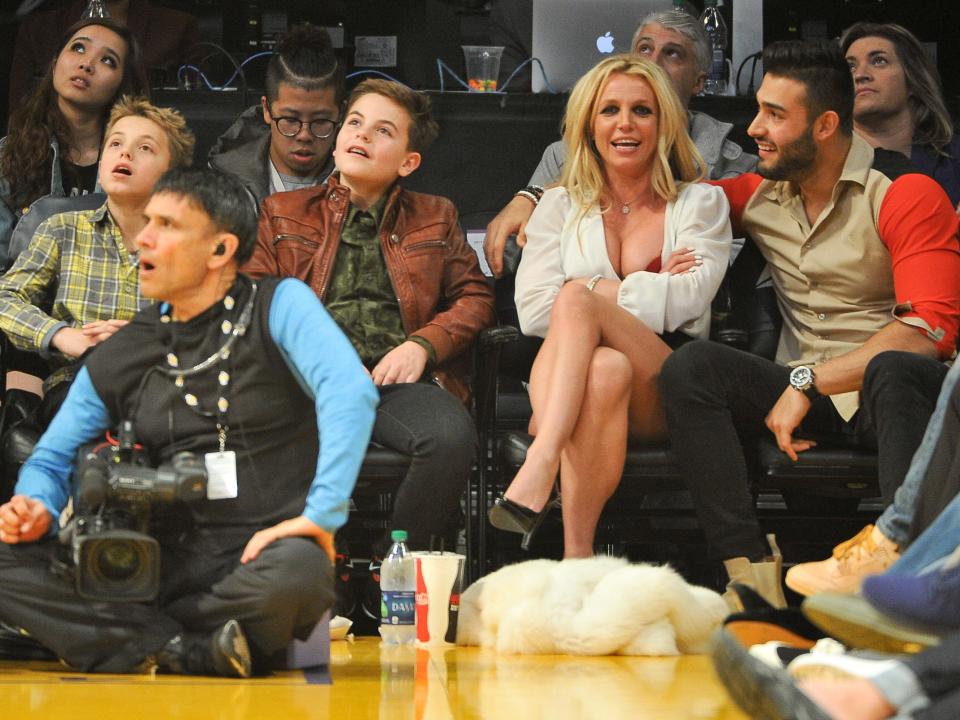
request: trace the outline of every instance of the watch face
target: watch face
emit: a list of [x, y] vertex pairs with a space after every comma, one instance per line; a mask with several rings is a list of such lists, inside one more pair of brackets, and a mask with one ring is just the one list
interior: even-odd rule
[[808, 367], [804, 366], [800, 366], [792, 369], [790, 376], [790, 384], [799, 389], [806, 389], [813, 381], [813, 371]]

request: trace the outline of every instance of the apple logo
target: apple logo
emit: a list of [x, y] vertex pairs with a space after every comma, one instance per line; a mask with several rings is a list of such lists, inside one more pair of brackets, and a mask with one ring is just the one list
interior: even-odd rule
[[614, 39], [609, 31], [604, 34], [604, 35], [597, 38], [596, 43], [597, 50], [601, 53], [606, 54], [612, 53], [614, 50]]

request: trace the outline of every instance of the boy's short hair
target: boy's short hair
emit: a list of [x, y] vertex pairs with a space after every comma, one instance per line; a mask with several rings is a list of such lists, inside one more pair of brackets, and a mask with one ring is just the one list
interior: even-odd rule
[[360, 97], [369, 94], [376, 94], [391, 100], [404, 109], [410, 118], [407, 149], [414, 152], [423, 153], [437, 137], [439, 133], [438, 125], [431, 115], [430, 100], [427, 96], [400, 83], [383, 79], [368, 79], [359, 84], [352, 92], [348, 100], [347, 113]]
[[189, 168], [171, 168], [160, 177], [154, 188], [154, 194], [169, 193], [184, 198], [204, 211], [218, 231], [231, 233], [237, 237], [239, 242], [235, 257], [240, 266], [253, 256], [257, 235], [257, 215], [248, 191], [236, 176], [203, 167]]
[[167, 138], [170, 155], [170, 168], [189, 166], [192, 162], [195, 141], [195, 137], [180, 112], [170, 108], [157, 107], [144, 97], [136, 97], [127, 95], [119, 99], [112, 108], [103, 138], [108, 138], [115, 124], [121, 119], [132, 116], [145, 118], [159, 126], [164, 132]]

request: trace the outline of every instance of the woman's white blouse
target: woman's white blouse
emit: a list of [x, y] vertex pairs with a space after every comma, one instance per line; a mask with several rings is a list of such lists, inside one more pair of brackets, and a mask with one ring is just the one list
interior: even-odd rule
[[[727, 198], [720, 187], [692, 182], [681, 187], [677, 199], [666, 206], [661, 262], [665, 265], [671, 251], [687, 246], [703, 258], [696, 272], [677, 274], [636, 271], [621, 279], [617, 303], [656, 333], [679, 330], [698, 338], [708, 338], [710, 327], [710, 306], [728, 266], [732, 238]], [[598, 207], [594, 207], [577, 222], [578, 211], [565, 188], [557, 187], [545, 192], [526, 227], [526, 240], [516, 278], [515, 300], [523, 334], [544, 337], [547, 333], [552, 306], [561, 287], [569, 280], [600, 275], [607, 279], [620, 281], [607, 255], [602, 216]]]

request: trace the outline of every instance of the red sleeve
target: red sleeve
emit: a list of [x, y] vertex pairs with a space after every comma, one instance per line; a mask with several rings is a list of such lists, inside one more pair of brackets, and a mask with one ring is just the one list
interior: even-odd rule
[[730, 218], [734, 235], [740, 237], [745, 234], [741, 223], [745, 207], [764, 179], [758, 174], [754, 173], [745, 173], [735, 177], [719, 180], [712, 180], [708, 182], [721, 188], [725, 192], [730, 208]]
[[907, 174], [899, 177], [890, 186], [881, 204], [878, 221], [878, 233], [891, 254], [898, 317], [921, 319], [929, 328], [918, 328], [935, 342], [941, 358], [952, 357], [956, 348], [957, 332], [960, 321], [960, 244], [958, 240], [958, 217], [942, 188], [932, 178], [919, 174]]

